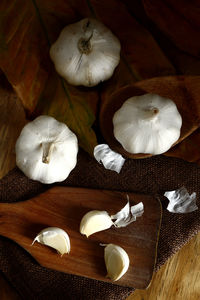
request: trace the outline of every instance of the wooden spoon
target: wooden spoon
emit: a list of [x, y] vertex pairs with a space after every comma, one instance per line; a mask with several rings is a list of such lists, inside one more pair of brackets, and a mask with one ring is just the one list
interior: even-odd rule
[[133, 96], [144, 95], [142, 94], [151, 93], [158, 94], [164, 97], [169, 98], [175, 102], [183, 120], [180, 137], [174, 145], [179, 143], [197, 129], [200, 125], [200, 76], [169, 76], [165, 77], [159, 77], [137, 82], [133, 85], [125, 87], [113, 93], [109, 98], [105, 98], [102, 104], [100, 114], [100, 127], [102, 135], [111, 148], [117, 152], [129, 158], [145, 158], [153, 155], [141, 153], [137, 154], [132, 154], [123, 149], [122, 145], [116, 140], [113, 134], [113, 123], [112, 121], [114, 113], [118, 110], [127, 99]]
[[[98, 244], [102, 243], [104, 244], [113, 243], [119, 245], [128, 253], [130, 260], [130, 265], [126, 274], [118, 281], [114, 282], [115, 284], [143, 289], [149, 285], [152, 277], [156, 256], [156, 252], [161, 219], [161, 206], [158, 198], [147, 195], [141, 195], [132, 193], [128, 193], [131, 205], [138, 204], [141, 200], [144, 205], [144, 214], [128, 226], [123, 228], [118, 228], [113, 227], [107, 230], [93, 234], [88, 238], [80, 234], [79, 229], [80, 222], [84, 214], [91, 210], [106, 210], [110, 214], [114, 214], [124, 207], [127, 202], [127, 193], [123, 192], [64, 187], [54, 187], [44, 193], [26, 201], [15, 203], [0, 203], [0, 234], [15, 241], [30, 253], [42, 266], [67, 273], [83, 276], [102, 281], [111, 282], [106, 276], [106, 270], [104, 260], [104, 248]], [[54, 249], [37, 243], [31, 246], [33, 240], [38, 233], [46, 227], [58, 227], [66, 231], [69, 235], [71, 243], [71, 250], [69, 254], [65, 254], [61, 257]]]

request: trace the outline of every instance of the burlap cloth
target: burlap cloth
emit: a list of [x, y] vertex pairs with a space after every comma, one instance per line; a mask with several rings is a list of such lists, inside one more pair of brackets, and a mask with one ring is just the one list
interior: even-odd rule
[[[182, 215], [170, 213], [166, 210], [167, 201], [163, 196], [164, 191], [176, 189], [184, 185], [190, 192], [197, 191], [197, 205], [200, 206], [199, 196], [200, 192], [199, 182], [200, 180], [200, 167], [195, 164], [186, 162], [178, 159], [159, 156], [142, 160], [126, 160], [125, 164], [120, 174], [105, 169], [85, 153], [80, 151], [78, 157], [78, 163], [76, 168], [72, 172], [66, 181], [60, 184], [66, 186], [77, 186], [91, 188], [95, 188], [145, 193], [153, 194], [158, 193], [163, 205], [163, 216], [159, 241], [157, 262], [155, 269], [157, 270], [169, 257], [183, 246], [191, 237], [197, 233], [200, 228], [200, 210], [187, 214]], [[132, 289], [66, 274], [51, 270], [42, 267], [25, 251], [13, 242], [1, 236], [0, 241], [0, 269], [8, 280], [16, 289], [23, 299], [74, 299], [98, 300], [109, 299], [124, 299], [134, 290]], [[43, 191], [49, 187], [33, 181], [25, 177], [16, 167], [6, 176], [0, 182], [0, 202], [13, 202], [27, 199]]]

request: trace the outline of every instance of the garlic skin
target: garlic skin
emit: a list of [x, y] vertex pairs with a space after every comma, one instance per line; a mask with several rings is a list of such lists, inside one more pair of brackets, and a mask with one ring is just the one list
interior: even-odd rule
[[114, 135], [115, 137], [121, 144], [126, 151], [133, 154], [142, 153], [155, 155], [163, 153], [170, 149], [173, 144], [177, 141], [180, 136], [180, 132], [182, 124], [182, 118], [175, 104], [172, 100], [160, 96], [155, 94], [144, 94], [146, 95], [132, 97], [125, 101], [119, 110], [115, 112], [113, 117]]
[[117, 245], [113, 244], [107, 244], [104, 250], [104, 258], [107, 271], [107, 277], [109, 277], [112, 281], [116, 281], [120, 279], [127, 271], [129, 267], [129, 263], [130, 263], [128, 255], [124, 249]]
[[124, 164], [125, 160], [121, 155], [111, 150], [109, 146], [106, 144], [100, 144], [94, 147], [94, 156], [96, 160], [100, 163], [102, 163], [105, 168], [111, 170], [115, 171], [119, 174]]
[[78, 22], [67, 26], [62, 30], [56, 42], [50, 47], [50, 56], [55, 66], [56, 71], [69, 83], [73, 85], [81, 85], [91, 87], [96, 85], [101, 82], [110, 78], [119, 62], [120, 58], [120, 51], [121, 47], [118, 38], [114, 36], [110, 30], [100, 22], [95, 19], [89, 18], [85, 18]]
[[70, 252], [70, 240], [68, 234], [63, 230], [57, 227], [50, 227], [43, 229], [36, 237], [33, 241], [32, 246], [36, 241], [44, 245], [54, 248], [58, 253], [62, 255]]
[[144, 206], [142, 202], [139, 203], [133, 206], [130, 206], [129, 198], [127, 194], [128, 203], [116, 214], [115, 215], [111, 215], [111, 220], [115, 219], [114, 223], [113, 223], [115, 227], [119, 228], [121, 227], [125, 227], [132, 223], [132, 222], [136, 221], [137, 217], [141, 217], [143, 215], [144, 211]]
[[76, 135], [64, 124], [49, 116], [41, 115], [33, 121], [28, 123], [22, 130], [15, 147], [16, 153], [16, 165], [23, 171], [25, 175], [31, 179], [39, 181], [43, 183], [48, 184], [65, 180], [76, 165], [77, 161], [78, 143]]
[[198, 209], [198, 207], [196, 203], [196, 192], [194, 192], [190, 195], [185, 187], [184, 186], [176, 190], [170, 191], [166, 191], [164, 194], [164, 195], [169, 201], [167, 208], [168, 211], [174, 213], [189, 213], [194, 211]]
[[92, 210], [85, 214], [82, 219], [80, 225], [80, 233], [87, 236], [88, 237], [94, 233], [104, 230], [109, 229], [113, 224], [111, 218], [107, 212], [105, 211]]

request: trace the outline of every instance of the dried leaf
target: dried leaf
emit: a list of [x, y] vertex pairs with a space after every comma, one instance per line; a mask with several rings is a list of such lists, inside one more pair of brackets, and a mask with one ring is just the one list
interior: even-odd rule
[[[75, 132], [79, 139], [80, 146], [92, 155], [93, 154], [93, 150], [96, 144], [96, 137], [94, 132], [91, 127], [94, 121], [94, 115], [85, 100], [84, 96], [80, 90], [72, 86], [70, 86], [62, 79], [55, 75], [54, 78], [54, 83], [53, 83], [56, 88], [55, 92], [49, 95], [50, 90], [47, 90], [47, 94], [44, 93], [43, 97], [43, 101], [39, 101], [35, 110], [35, 114], [40, 114], [40, 112], [47, 114], [54, 117], [58, 120], [65, 123]], [[92, 92], [89, 92], [90, 96], [94, 93], [94, 98], [96, 97], [93, 90]]]
[[142, 26], [131, 16], [126, 7], [121, 1], [116, 0], [102, 1], [90, 0], [91, 5], [96, 16], [99, 19], [110, 28], [113, 32], [119, 39], [121, 43], [122, 47], [122, 60], [126, 64], [128, 64], [127, 68], [133, 77], [137, 80], [142, 78], [143, 79], [155, 76], [155, 74], [160, 75], [173, 74], [175, 71], [173, 67], [161, 50], [149, 32]]
[[[178, 74], [191, 75], [200, 75], [200, 60], [196, 57], [182, 50], [175, 45], [161, 30], [161, 28], [156, 26], [147, 15], [143, 5], [141, 1], [120, 0], [126, 4], [128, 10], [134, 18], [136, 18], [152, 35], [164, 53], [168, 58], [175, 68]], [[189, 9], [188, 11], [185, 5], [179, 5], [177, 2], [173, 1], [173, 6], [177, 5], [181, 6], [176, 11], [182, 13], [182, 11], [186, 13], [188, 20], [193, 20], [193, 24], [198, 27], [199, 19], [199, 15], [200, 11], [196, 9]], [[188, 8], [194, 5], [187, 1]], [[179, 13], [177, 13], [178, 18]], [[184, 28], [181, 29], [184, 30]]]
[[70, 6], [67, 1], [59, 0], [54, 3], [54, 1], [41, 0], [35, 1], [15, 0], [13, 1], [1, 1], [0, 6], [0, 40], [1, 44], [0, 51], [0, 66], [17, 93], [29, 114], [48, 114], [65, 123], [77, 134], [81, 146], [91, 154], [96, 143], [96, 138], [94, 133], [91, 128], [94, 121], [94, 114], [98, 100], [98, 95], [96, 91], [87, 89], [75, 88], [67, 84], [55, 73], [53, 65], [49, 57], [49, 49], [51, 42], [55, 40], [63, 26], [76, 21], [80, 19], [80, 14]]
[[190, 162], [195, 162], [199, 164], [200, 164], [200, 128], [199, 128], [193, 132], [193, 133], [180, 143], [171, 149], [167, 152], [164, 154], [167, 156], [180, 158]]
[[161, 0], [163, 1], [155, 0], [143, 0], [144, 7], [147, 14], [151, 19], [163, 33], [171, 39], [175, 45], [184, 51], [193, 55], [199, 58], [200, 50], [200, 44], [199, 33], [200, 19], [199, 15], [200, 11], [200, 6], [198, 0], [189, 1], [185, 0], [180, 1], [168, 0]]
[[175, 74], [175, 69], [163, 53], [154, 39], [151, 34], [132, 17], [124, 4], [120, 1], [116, 0], [102, 1], [90, 0], [90, 3], [93, 9], [95, 16], [108, 26], [119, 39], [122, 47], [121, 52], [121, 61], [112, 78], [104, 86], [102, 97], [102, 102], [118, 89], [128, 84], [131, 84], [139, 80], [156, 76], [164, 75]]
[[97, 113], [97, 104], [99, 99], [97, 88], [91, 89], [79, 88], [70, 86], [55, 73], [54, 67], [49, 57], [49, 45], [56, 40], [61, 29], [66, 25], [77, 21], [84, 17], [91, 16], [96, 17], [111, 29], [121, 41], [122, 47], [121, 61], [112, 79], [105, 84], [101, 99], [105, 99], [118, 88], [134, 82], [142, 78], [147, 78], [157, 75], [175, 74], [174, 68], [159, 47], [149, 32], [138, 23], [134, 19], [129, 13], [125, 5], [119, 0], [102, 1], [92, 0], [79, 0], [75, 1], [71, 0], [66, 1], [62, 0], [53, 1], [43, 0], [35, 0], [29, 1], [21, 0], [9, 2], [4, 0], [0, 4], [0, 40], [1, 44], [0, 53], [0, 66], [4, 72], [20, 98], [26, 110], [34, 116], [43, 113], [48, 114], [64, 122], [77, 134], [81, 146], [91, 154], [96, 143], [96, 137], [91, 127], [94, 121], [94, 114]]

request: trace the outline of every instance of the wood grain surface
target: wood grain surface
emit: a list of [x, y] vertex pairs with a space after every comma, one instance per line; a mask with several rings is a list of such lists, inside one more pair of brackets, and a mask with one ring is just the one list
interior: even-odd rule
[[[100, 247], [100, 243], [105, 244], [113, 243], [122, 247], [127, 253], [130, 260], [130, 264], [128, 270], [124, 276], [112, 284], [117, 284], [141, 289], [145, 289], [150, 283], [153, 273], [157, 250], [157, 245], [160, 227], [162, 207], [158, 198], [147, 195], [128, 193], [131, 206], [143, 202], [145, 208], [143, 215], [126, 227], [120, 228], [116, 228], [113, 226], [107, 230], [95, 233], [88, 238], [80, 234], [79, 229], [80, 222], [83, 216], [89, 211], [94, 210], [106, 211], [112, 216], [125, 206], [127, 202], [127, 192], [122, 192], [72, 187], [53, 187], [29, 200], [15, 203], [0, 203], [0, 234], [11, 239], [17, 243], [30, 253], [36, 260], [41, 265], [51, 269], [107, 282], [113, 282], [106, 275], [106, 270], [104, 260], [104, 247]], [[37, 243], [32, 246], [32, 242], [39, 232], [48, 227], [57, 227], [62, 229], [68, 233], [70, 238], [71, 248], [70, 254], [61, 256], [57, 254], [55, 250]]]
[[[199, 264], [200, 258], [200, 232], [186, 245], [167, 262], [158, 272], [154, 274], [151, 284], [145, 291], [138, 290], [126, 300], [181, 300], [185, 299], [190, 300], [200, 300], [200, 268]], [[15, 96], [11, 97], [7, 95], [7, 101], [5, 101], [5, 91], [0, 91], [0, 110], [1, 114], [0, 123], [0, 149], [1, 153], [0, 160], [0, 177], [2, 177], [15, 166], [15, 159], [14, 146], [18, 135], [22, 127], [26, 123], [23, 110], [20, 103]], [[1, 300], [16, 300], [20, 299], [19, 295], [0, 273], [0, 290]]]

